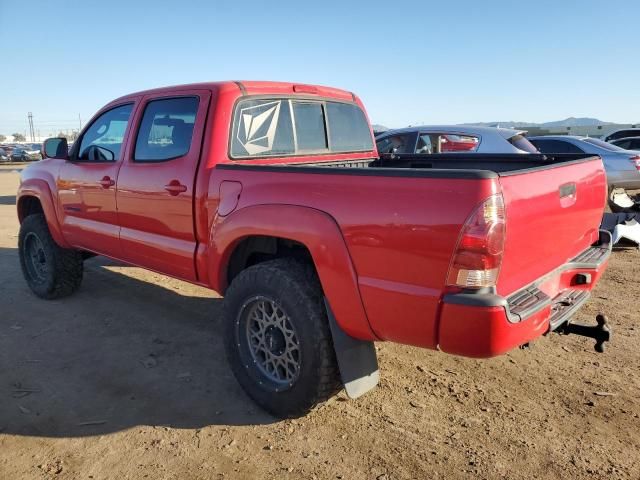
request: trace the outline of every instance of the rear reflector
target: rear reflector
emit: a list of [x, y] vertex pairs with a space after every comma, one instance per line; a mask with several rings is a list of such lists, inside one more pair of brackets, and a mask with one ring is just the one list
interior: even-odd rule
[[502, 261], [505, 236], [505, 216], [503, 195], [497, 194], [490, 197], [477, 207], [466, 221], [461, 232], [448, 274], [447, 285], [465, 288], [478, 288], [495, 286]]

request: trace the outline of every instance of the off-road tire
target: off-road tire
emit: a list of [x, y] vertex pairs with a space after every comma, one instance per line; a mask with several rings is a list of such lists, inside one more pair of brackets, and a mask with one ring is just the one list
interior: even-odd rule
[[[51, 300], [71, 295], [79, 288], [83, 275], [83, 261], [81, 253], [74, 250], [62, 248], [56, 244], [51, 235], [44, 214], [35, 214], [26, 217], [21, 224], [19, 235], [19, 254], [22, 271], [28, 285], [35, 295], [41, 298]], [[31, 250], [25, 251], [25, 240], [27, 244], [27, 249], [31, 248], [30, 243], [39, 241], [41, 247], [40, 262], [42, 266], [41, 275], [34, 273], [34, 269], [30, 254]]]
[[[341, 388], [338, 369], [321, 288], [315, 271], [311, 266], [291, 258], [282, 258], [257, 264], [244, 270], [233, 280], [226, 293], [223, 303], [224, 333], [226, 354], [234, 375], [247, 394], [266, 411], [281, 418], [302, 416], [332, 396]], [[247, 355], [249, 342], [246, 329], [246, 306], [257, 298], [266, 299], [274, 302], [288, 318], [295, 332], [298, 344], [299, 366], [295, 380], [284, 386], [274, 384]]]

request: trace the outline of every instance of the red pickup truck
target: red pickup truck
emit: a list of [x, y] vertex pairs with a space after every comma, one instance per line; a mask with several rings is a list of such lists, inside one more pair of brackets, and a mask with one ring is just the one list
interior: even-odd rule
[[393, 341], [470, 357], [491, 357], [511, 350], [554, 330], [594, 337], [600, 350], [609, 333], [601, 317], [598, 326], [573, 325], [569, 319], [586, 300], [605, 268], [610, 252], [609, 236], [598, 231], [606, 196], [606, 177], [600, 157], [579, 156], [434, 154], [425, 159], [409, 155], [378, 156], [362, 102], [351, 92], [326, 87], [269, 82], [219, 82], [164, 88], [131, 94], [110, 102], [92, 118], [69, 152], [65, 139], [48, 139], [43, 146], [45, 159], [23, 170], [17, 200], [20, 262], [28, 285], [36, 295], [49, 300], [71, 294], [80, 286], [85, 258], [99, 254], [210, 288], [224, 296], [224, 335], [229, 362], [240, 384], [259, 405], [279, 416], [300, 415], [336, 392], [342, 382], [352, 398], [376, 385], [379, 375], [373, 341]]

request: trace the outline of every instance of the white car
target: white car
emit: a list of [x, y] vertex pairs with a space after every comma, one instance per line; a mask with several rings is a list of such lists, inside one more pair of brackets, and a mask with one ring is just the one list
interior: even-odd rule
[[535, 146], [529, 142], [524, 135], [526, 131], [511, 129], [491, 127], [448, 125], [441, 126], [430, 126], [412, 127], [385, 131], [376, 137], [377, 148], [379, 153], [400, 153], [423, 154], [450, 153], [503, 153], [507, 154], [520, 153], [539, 153]]

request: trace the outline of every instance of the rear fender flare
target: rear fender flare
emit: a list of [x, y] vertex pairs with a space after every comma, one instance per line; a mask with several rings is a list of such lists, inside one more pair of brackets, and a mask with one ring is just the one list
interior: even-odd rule
[[223, 294], [227, 286], [227, 269], [232, 252], [239, 242], [248, 237], [255, 235], [271, 236], [296, 241], [306, 246], [311, 255], [325, 294], [329, 301], [337, 322], [341, 329], [349, 335], [361, 340], [373, 340], [377, 339], [370, 327], [362, 302], [357, 282], [357, 277], [345, 241], [335, 220], [326, 213], [312, 208], [289, 205], [257, 205], [240, 209], [225, 217], [216, 217], [210, 238], [209, 270], [213, 289]]
[[18, 218], [21, 224], [24, 218], [24, 203], [27, 197], [34, 197], [38, 199], [42, 207], [48, 226], [50, 232], [55, 242], [62, 248], [71, 248], [64, 238], [53, 201], [53, 196], [47, 181], [40, 179], [27, 179], [20, 186], [17, 195], [17, 206]]

